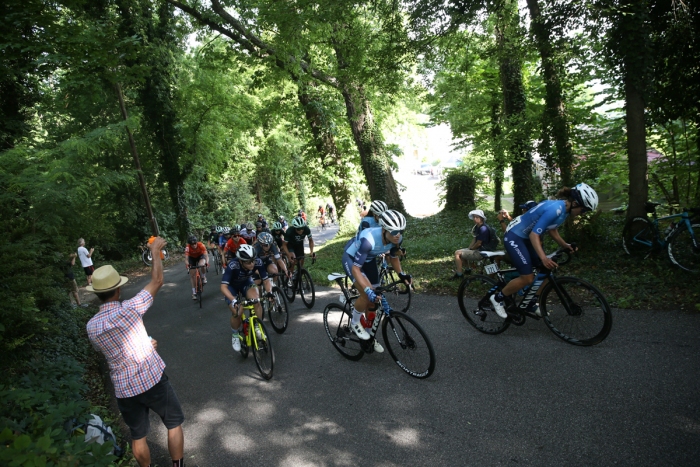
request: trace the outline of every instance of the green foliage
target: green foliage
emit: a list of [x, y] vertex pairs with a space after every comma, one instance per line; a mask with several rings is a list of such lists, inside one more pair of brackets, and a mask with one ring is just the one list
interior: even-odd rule
[[447, 170], [444, 178], [437, 184], [444, 189], [444, 195], [442, 195], [441, 200], [445, 205], [445, 209], [449, 211], [455, 211], [460, 209], [469, 210], [476, 208], [476, 198], [477, 176], [473, 171], [463, 165], [462, 167]]

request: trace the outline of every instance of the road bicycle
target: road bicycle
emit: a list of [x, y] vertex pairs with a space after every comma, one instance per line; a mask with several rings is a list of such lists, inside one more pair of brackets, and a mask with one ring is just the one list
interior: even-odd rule
[[[149, 267], [152, 265], [152, 254], [147, 241], [139, 246], [141, 253], [141, 258], [145, 265]], [[169, 260], [169, 255], [167, 250], [164, 248], [161, 252], [161, 257], [163, 261]]]
[[[627, 221], [623, 229], [622, 237], [624, 250], [627, 254], [645, 259], [655, 252], [665, 249], [671, 262], [678, 267], [684, 270], [695, 273], [700, 272], [700, 208], [682, 208], [682, 212], [662, 217], [657, 217], [656, 208], [660, 203], [646, 202], [646, 211], [653, 216], [651, 220], [647, 217], [635, 217]], [[671, 220], [670, 224], [661, 233], [660, 221]]]
[[241, 348], [240, 353], [243, 358], [247, 358], [249, 353], [249, 349], [252, 349], [256, 365], [262, 377], [266, 380], [272, 379], [275, 358], [273, 348], [264, 324], [257, 316], [254, 311], [254, 305], [262, 301], [258, 298], [244, 301], [239, 293], [238, 298], [242, 323]]
[[[204, 268], [208, 273], [208, 268], [205, 266], [194, 266], [195, 272], [195, 292], [197, 296], [197, 300], [199, 303], [199, 307], [202, 308], [203, 291], [203, 287], [204, 283], [200, 272], [200, 268]], [[189, 276], [189, 271], [193, 268], [187, 265], [187, 273]]]
[[334, 281], [340, 286], [342, 293], [341, 303], [332, 303], [326, 306], [323, 313], [324, 328], [333, 346], [344, 357], [353, 361], [359, 361], [365, 353], [373, 353], [375, 337], [381, 323], [383, 340], [391, 357], [400, 368], [411, 376], [421, 379], [427, 378], [434, 372], [436, 359], [432, 344], [426, 333], [412, 317], [403, 312], [393, 310], [383, 294], [387, 288], [396, 284], [387, 284], [387, 287], [376, 287], [375, 291], [381, 299], [371, 326], [367, 331], [370, 335], [370, 340], [362, 340], [351, 330], [352, 304], [357, 297], [353, 297], [345, 285], [347, 276], [339, 273], [333, 273], [327, 276], [329, 281]]
[[210, 249], [211, 256], [213, 257], [213, 261], [216, 275], [220, 275], [218, 274], [223, 271], [224, 266], [223, 265], [223, 261], [221, 257], [221, 255], [218, 249]]
[[[524, 324], [527, 317], [537, 320], [543, 319], [548, 328], [558, 337], [572, 345], [589, 346], [600, 343], [609, 335], [612, 325], [612, 312], [602, 292], [588, 282], [574, 277], [557, 277], [554, 272], [543, 268], [538, 268], [535, 280], [531, 286], [522, 289], [512, 297], [506, 297], [506, 310], [508, 317], [504, 319], [497, 314], [490, 300], [490, 296], [502, 289], [517, 271], [513, 268], [501, 270], [494, 259], [503, 256], [505, 252], [480, 252], [484, 257], [492, 262], [485, 267], [486, 275], [465, 276], [458, 289], [458, 301], [461, 312], [469, 323], [479, 331], [488, 334], [498, 334], [506, 330], [511, 323], [520, 326]], [[560, 249], [548, 256], [556, 262], [563, 255], [564, 249]]]
[[[391, 263], [387, 262], [385, 255], [381, 255], [377, 257], [377, 261], [379, 272], [379, 285], [384, 287], [384, 295], [395, 310], [403, 312], [408, 312], [412, 298], [412, 287], [399, 279], [398, 274], [394, 269]], [[401, 247], [401, 252], [400, 261], [406, 256], [406, 249]]]
[[[267, 316], [273, 329], [279, 334], [281, 334], [285, 332], [288, 326], [289, 318], [287, 301], [285, 296], [281, 289], [277, 285], [273, 285], [270, 295], [266, 295], [266, 299], [262, 300], [261, 305], [263, 309], [263, 318]], [[271, 274], [270, 276], [273, 281], [281, 276], [282, 276], [282, 280], [286, 280], [286, 276], [278, 274]]]
[[[291, 279], [281, 281], [284, 292], [287, 299], [291, 304], [294, 301], [298, 292], [304, 304], [309, 310], [315, 305], [315, 289], [313, 281], [309, 272], [303, 267], [297, 266], [296, 270]], [[312, 257], [312, 264], [315, 264], [315, 257]], [[298, 262], [295, 258], [294, 262]]]

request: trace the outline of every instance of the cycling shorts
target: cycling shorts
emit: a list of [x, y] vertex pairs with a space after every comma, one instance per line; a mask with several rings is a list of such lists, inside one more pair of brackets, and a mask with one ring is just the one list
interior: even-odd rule
[[252, 277], [248, 277], [245, 281], [241, 282], [232, 282], [227, 285], [230, 292], [236, 297], [240, 296], [244, 298], [247, 296], [247, 291], [255, 285]]
[[[379, 285], [379, 273], [376, 261], [373, 259], [370, 261], [363, 263], [361, 270], [362, 275], [367, 278], [371, 285], [374, 287]], [[354, 263], [354, 259], [346, 253], [344, 253], [341, 261], [345, 272], [349, 277], [353, 278], [353, 282], [357, 282], [357, 277], [353, 276], [352, 269]]]
[[537, 266], [541, 266], [541, 261], [535, 251], [530, 240], [519, 236], [514, 233], [508, 232], [504, 238], [505, 249], [509, 256], [513, 265], [517, 270], [520, 275], [528, 275], [533, 273], [533, 268]]
[[305, 257], [305, 253], [303, 244], [300, 245], [296, 244], [288, 243], [288, 249], [290, 249], [292, 253], [293, 252], [297, 259], [301, 259]]
[[[202, 254], [202, 256], [196, 257], [188, 256], [188, 263], [190, 267], [193, 267], [202, 266], [206, 264], [205, 258]], [[203, 264], [199, 264], [200, 260], [205, 262]]]

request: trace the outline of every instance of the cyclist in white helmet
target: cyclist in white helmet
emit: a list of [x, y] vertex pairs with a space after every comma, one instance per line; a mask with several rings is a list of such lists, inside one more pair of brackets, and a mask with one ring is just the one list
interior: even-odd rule
[[[522, 288], [531, 284], [534, 280], [533, 266], [543, 266], [550, 270], [558, 267], [554, 261], [547, 257], [542, 246], [541, 236], [547, 232], [561, 247], [568, 248], [573, 251], [571, 245], [564, 241], [558, 231], [558, 227], [570, 216], [574, 217], [589, 211], [594, 211], [598, 205], [598, 197], [595, 191], [589, 185], [581, 183], [572, 188], [562, 188], [557, 194], [557, 200], [550, 200], [540, 203], [525, 213], [511, 221], [507, 228], [504, 240], [505, 248], [520, 276], [512, 280], [504, 287], [502, 291], [492, 295], [490, 299], [497, 314], [503, 318], [507, 318], [505, 299]], [[539, 312], [538, 304], [533, 311]]]
[[[363, 314], [367, 311], [368, 305], [372, 302], [377, 302], [378, 298], [373, 289], [379, 284], [379, 275], [376, 260], [376, 256], [388, 253], [392, 266], [398, 274], [400, 279], [410, 284], [412, 280], [410, 275], [404, 274], [401, 264], [397, 255], [402, 238], [402, 234], [406, 227], [406, 219], [399, 211], [387, 210], [381, 214], [379, 221], [381, 227], [368, 228], [346, 243], [342, 259], [344, 271], [353, 280], [355, 288], [361, 293], [354, 304], [351, 328], [360, 339], [367, 340], [371, 337], [365, 330], [360, 321]], [[378, 352], [383, 352], [383, 347], [375, 340], [373, 349]]]
[[370, 208], [366, 216], [362, 218], [359, 226], [357, 234], [361, 233], [364, 229], [380, 227], [379, 220], [380, 215], [389, 209], [387, 204], [383, 201], [379, 200], [375, 200], [370, 204]]

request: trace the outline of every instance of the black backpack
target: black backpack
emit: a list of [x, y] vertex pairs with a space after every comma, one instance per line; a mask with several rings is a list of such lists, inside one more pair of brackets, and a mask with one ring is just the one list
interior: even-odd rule
[[500, 247], [501, 240], [497, 233], [495, 229], [489, 225], [485, 223], [484, 225], [488, 228], [489, 232], [489, 242], [484, 245], [482, 245], [481, 250], [486, 251], [495, 251]]

